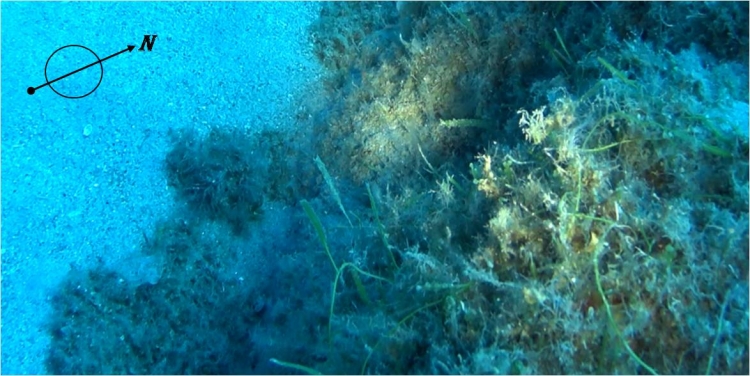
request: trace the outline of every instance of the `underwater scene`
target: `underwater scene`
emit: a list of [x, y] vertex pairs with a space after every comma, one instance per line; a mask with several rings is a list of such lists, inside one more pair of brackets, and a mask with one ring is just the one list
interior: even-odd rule
[[2, 3], [2, 373], [99, 374], [749, 374], [749, 345], [748, 2], [403, 2], [298, 3]]

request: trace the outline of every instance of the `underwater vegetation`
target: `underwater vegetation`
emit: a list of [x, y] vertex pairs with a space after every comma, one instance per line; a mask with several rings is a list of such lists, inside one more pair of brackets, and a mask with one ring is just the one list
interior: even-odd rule
[[58, 314], [50, 323], [53, 345], [47, 360], [47, 368], [53, 374], [182, 374], [191, 373], [214, 374], [239, 373], [244, 367], [251, 368], [254, 361], [249, 330], [261, 320], [265, 305], [262, 292], [267, 281], [260, 278], [257, 282], [244, 283], [231, 273], [223, 274], [218, 271], [256, 271], [258, 277], [265, 275], [268, 268], [263, 260], [258, 260], [242, 250], [242, 242], [232, 240], [232, 232], [226, 227], [187, 217], [171, 219], [158, 225], [153, 242], [143, 246], [144, 254], [154, 259], [160, 275], [157, 281], [137, 283], [102, 265], [93, 270], [80, 270], [72, 274], [51, 303]]
[[259, 215], [263, 200], [263, 184], [266, 167], [247, 150], [257, 148], [256, 142], [240, 129], [211, 128], [205, 136], [190, 127], [174, 132], [174, 145], [167, 155], [165, 164], [169, 185], [174, 187], [177, 194], [194, 211], [211, 219], [221, 219], [228, 222], [239, 232], [246, 221]]
[[73, 272], [54, 298], [48, 369], [56, 373], [78, 373], [527, 374], [657, 374], [748, 374], [748, 290], [748, 3], [324, 3], [319, 22], [309, 28], [316, 57], [326, 69], [321, 96], [303, 102], [298, 129], [284, 134], [269, 132], [249, 135], [229, 124], [200, 132], [188, 126], [176, 132], [164, 166], [178, 204], [174, 214], [145, 235], [140, 256], [159, 272], [141, 281], [125, 278], [107, 267]]

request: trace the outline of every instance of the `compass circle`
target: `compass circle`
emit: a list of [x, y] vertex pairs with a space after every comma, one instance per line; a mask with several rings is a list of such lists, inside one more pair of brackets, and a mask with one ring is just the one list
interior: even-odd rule
[[[103, 77], [103, 67], [101, 60], [95, 52], [85, 46], [77, 45], [66, 45], [54, 51], [47, 60], [44, 71], [45, 79], [47, 83], [85, 66], [95, 63], [99, 65], [98, 75], [95, 69], [85, 69], [64, 78], [49, 85], [50, 89], [62, 97], [72, 99], [77, 99], [85, 97], [91, 94], [98, 88], [102, 81]], [[81, 95], [77, 94], [86, 91], [89, 87], [93, 87], [89, 91]], [[57, 85], [56, 89], [53, 85]]]

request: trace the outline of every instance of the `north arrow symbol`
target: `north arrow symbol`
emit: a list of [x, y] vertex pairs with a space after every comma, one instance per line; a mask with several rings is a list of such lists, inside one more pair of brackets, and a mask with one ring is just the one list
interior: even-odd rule
[[35, 91], [72, 75], [79, 72], [119, 55], [125, 52], [131, 52], [136, 47], [133, 45], [128, 45], [127, 48], [113, 54], [76, 70], [57, 78], [37, 87], [30, 87], [26, 90], [29, 95], [34, 95]]

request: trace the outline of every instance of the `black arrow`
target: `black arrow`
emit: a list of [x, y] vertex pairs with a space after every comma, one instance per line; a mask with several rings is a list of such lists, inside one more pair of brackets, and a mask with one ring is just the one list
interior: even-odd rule
[[55, 79], [37, 87], [30, 87], [26, 90], [29, 95], [34, 95], [35, 91], [74, 74], [112, 58], [125, 52], [131, 52], [136, 47], [133, 45], [128, 45], [127, 48], [122, 50], [102, 59], [71, 72]]

